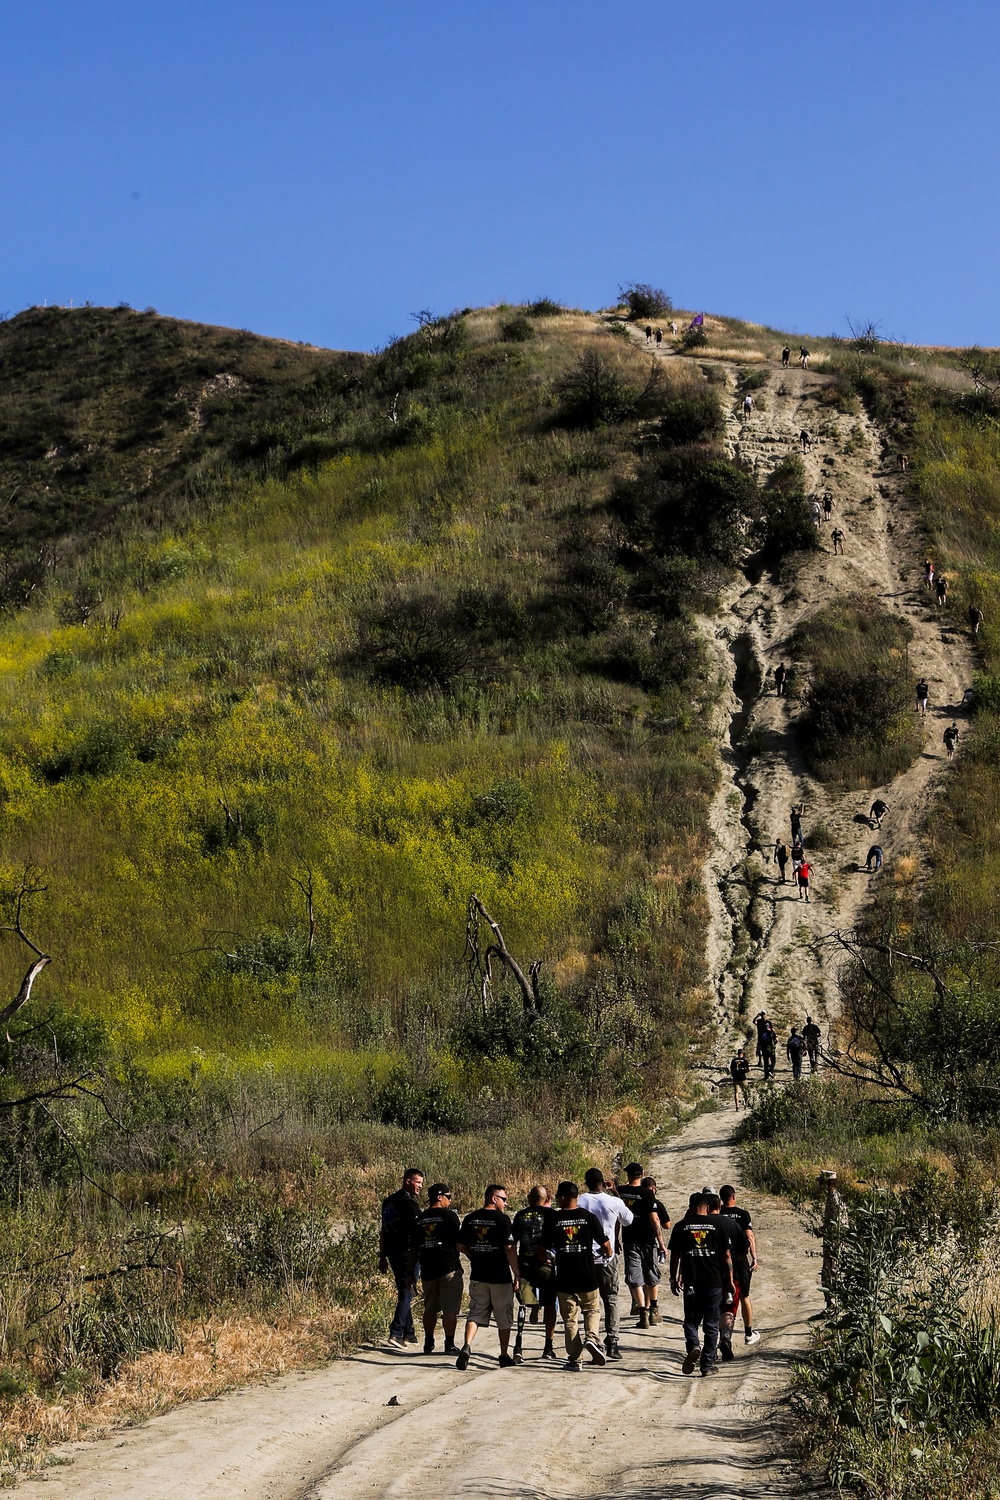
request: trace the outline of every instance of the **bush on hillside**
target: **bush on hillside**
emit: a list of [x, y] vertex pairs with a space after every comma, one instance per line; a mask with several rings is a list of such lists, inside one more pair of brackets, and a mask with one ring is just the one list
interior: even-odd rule
[[560, 418], [566, 425], [594, 429], [626, 420], [635, 415], [640, 395], [624, 377], [618, 364], [595, 347], [589, 347], [580, 357], [576, 364], [557, 384], [556, 390], [560, 401]]
[[528, 316], [538, 318], [554, 316], [562, 314], [565, 310], [562, 305], [548, 298], [543, 297], [536, 300], [525, 307], [525, 311]]
[[518, 313], [502, 322], [500, 326], [501, 340], [508, 342], [526, 342], [536, 338], [536, 329], [528, 317], [522, 313]]
[[723, 412], [718, 393], [708, 383], [686, 386], [668, 397], [659, 424], [659, 434], [662, 442], [676, 445], [697, 443], [719, 435], [723, 426]]
[[362, 616], [351, 664], [373, 680], [415, 691], [444, 690], [463, 678], [497, 669], [505, 647], [525, 641], [528, 623], [523, 604], [506, 586], [493, 589], [471, 586], [450, 597], [426, 585], [396, 590]]
[[697, 327], [689, 327], [683, 334], [680, 341], [681, 352], [690, 352], [708, 345], [708, 333], [702, 325]]
[[630, 283], [619, 288], [619, 300], [628, 306], [630, 320], [641, 320], [666, 317], [673, 309], [672, 300], [663, 289], [654, 287], [647, 283]]
[[789, 554], [816, 550], [819, 546], [818, 529], [812, 517], [806, 486], [808, 477], [800, 456], [792, 454], [782, 459], [766, 481], [761, 492], [761, 511], [755, 527], [755, 538], [760, 549], [760, 562], [773, 565]]

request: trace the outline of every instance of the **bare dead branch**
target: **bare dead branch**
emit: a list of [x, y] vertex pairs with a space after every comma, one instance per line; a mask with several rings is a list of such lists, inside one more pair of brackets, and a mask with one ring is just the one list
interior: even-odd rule
[[[534, 1017], [541, 1009], [539, 982], [543, 959], [536, 959], [530, 963], [528, 976], [509, 951], [498, 923], [492, 918], [479, 898], [473, 893], [469, 898], [467, 911], [466, 952], [470, 966], [470, 976], [477, 982], [484, 1013], [488, 1011], [492, 995], [492, 960], [497, 957], [513, 976], [521, 992], [525, 1012]], [[479, 933], [480, 920], [484, 921], [492, 932], [494, 941], [481, 951]]]

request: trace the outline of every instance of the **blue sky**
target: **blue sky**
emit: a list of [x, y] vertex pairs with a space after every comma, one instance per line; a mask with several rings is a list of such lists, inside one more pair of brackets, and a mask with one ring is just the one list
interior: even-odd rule
[[36, 0], [5, 10], [0, 171], [0, 312], [46, 301], [116, 303], [338, 347], [372, 348], [410, 327], [410, 312], [548, 295], [581, 307], [605, 305], [623, 280], [652, 280], [683, 306], [726, 312], [813, 334], [845, 329], [844, 316], [881, 320], [885, 332], [917, 342], [1000, 344], [997, 244], [1000, 8], [982, 3], [760, 3], [595, 3], [591, 0], [385, 0], [379, 5], [326, 0], [127, 0]]

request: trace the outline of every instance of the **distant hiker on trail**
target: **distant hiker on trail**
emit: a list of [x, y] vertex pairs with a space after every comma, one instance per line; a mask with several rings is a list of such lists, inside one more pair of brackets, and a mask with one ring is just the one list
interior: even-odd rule
[[822, 508], [819, 501], [814, 499], [811, 505], [812, 518], [815, 525], [820, 525], [822, 518]]
[[725, 1296], [734, 1297], [735, 1292], [728, 1234], [723, 1224], [708, 1216], [708, 1201], [704, 1194], [696, 1194], [687, 1215], [674, 1227], [670, 1239], [670, 1285], [675, 1296], [683, 1292], [683, 1323], [686, 1351], [682, 1367], [684, 1374], [693, 1374], [699, 1363], [703, 1377], [714, 1374], [717, 1367], [719, 1328]]
[[980, 627], [984, 620], [984, 615], [982, 609], [971, 603], [968, 609], [968, 617], [970, 625], [970, 630], [973, 635], [978, 635]]
[[810, 356], [808, 349], [803, 346], [800, 349], [800, 364], [803, 369], [807, 368]]
[[655, 344], [657, 349], [661, 347], [663, 337], [661, 329], [657, 327], [655, 334]]
[[652, 341], [653, 331], [651, 326], [647, 325], [645, 329], [645, 338], [647, 345]]
[[929, 686], [925, 679], [921, 679], [916, 685], [916, 708], [922, 717], [926, 715], [929, 693]]
[[792, 1067], [793, 1081], [798, 1081], [801, 1077], [803, 1055], [806, 1049], [806, 1044], [804, 1039], [798, 1032], [797, 1028], [793, 1026], [786, 1044], [786, 1052]]
[[944, 732], [943, 738], [947, 753], [949, 759], [953, 758], [959, 738], [959, 730], [957, 724], [953, 722]]
[[761, 1040], [761, 1053], [765, 1082], [774, 1075], [776, 1064], [777, 1034], [771, 1022], [767, 1020]]
[[968, 687], [963, 691], [962, 709], [969, 714], [972, 710], [974, 702], [974, 688]]
[[790, 809], [790, 829], [793, 842], [801, 841], [802, 833], [801, 817], [804, 810], [804, 804], [793, 804]]
[[742, 407], [743, 421], [748, 420], [752, 414], [755, 404], [752, 395], [748, 392], [743, 399]]
[[934, 564], [932, 559], [929, 558], [925, 560], [923, 581], [925, 586], [929, 589], [933, 588], [934, 576]]
[[827, 492], [823, 498], [823, 515], [824, 521], [828, 523], [831, 520], [834, 503], [832, 496]]
[[800, 440], [803, 453], [809, 451], [812, 441], [811, 436], [807, 430], [804, 429], [800, 431]]
[[883, 854], [882, 845], [875, 844], [870, 847], [867, 855], [865, 868], [868, 873], [877, 873], [881, 870], [883, 862]]
[[671, 320], [668, 325], [669, 331], [672, 336], [676, 336], [678, 327], [676, 321]]
[[890, 809], [883, 799], [877, 797], [871, 805], [868, 817], [870, 824], [873, 820], [875, 824], [881, 830], [882, 820]]
[[936, 598], [938, 607], [943, 607], [947, 602], [948, 588], [949, 586], [947, 578], [943, 575], [939, 575], [936, 580], [935, 584]]
[[799, 892], [799, 899], [805, 899], [806, 903], [810, 902], [809, 891], [811, 872], [811, 867], [804, 857], [798, 866], [797, 877]]
[[831, 537], [833, 547], [834, 555], [843, 555], [844, 551], [843, 543], [845, 534], [841, 528], [837, 527], [832, 530]]
[[732, 1079], [734, 1096], [734, 1105], [738, 1110], [740, 1103], [740, 1092], [743, 1091], [745, 1104], [746, 1102], [745, 1086], [749, 1070], [749, 1064], [743, 1048], [739, 1048], [736, 1054], [731, 1061], [729, 1070]]
[[790, 348], [786, 345], [782, 351], [781, 359], [782, 367], [787, 368], [789, 367], [790, 357]]
[[766, 1012], [762, 1010], [753, 1019], [757, 1034], [756, 1058], [758, 1062], [761, 1062], [762, 1056], [763, 1040], [769, 1023]]
[[772, 862], [778, 864], [782, 884], [786, 883], [786, 867], [790, 854], [788, 845], [778, 837], [775, 841]]
[[775, 692], [777, 696], [784, 696], [786, 679], [788, 674], [785, 664], [781, 661], [774, 669]]
[[811, 1072], [815, 1072], [818, 1067], [821, 1033], [820, 1027], [812, 1020], [811, 1016], [807, 1016], [802, 1035], [805, 1043], [810, 1065]]
[[908, 468], [908, 458], [905, 452], [900, 452], [898, 456], [899, 467], [901, 472], [906, 472]]

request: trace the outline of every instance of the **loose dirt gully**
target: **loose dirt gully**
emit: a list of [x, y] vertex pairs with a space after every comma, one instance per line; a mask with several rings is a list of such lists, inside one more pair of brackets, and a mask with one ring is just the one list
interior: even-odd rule
[[[325, 1369], [179, 1409], [129, 1432], [61, 1450], [66, 1466], [45, 1471], [48, 1492], [71, 1500], [165, 1500], [249, 1496], [265, 1500], [478, 1496], [564, 1500], [579, 1496], [651, 1497], [683, 1492], [691, 1500], [800, 1494], [801, 1478], [775, 1454], [775, 1422], [796, 1359], [808, 1344], [808, 1321], [821, 1310], [816, 1242], [785, 1203], [746, 1195], [757, 1224], [760, 1267], [754, 1286], [755, 1319], [764, 1340], [749, 1351], [737, 1337], [737, 1358], [711, 1379], [682, 1376], [678, 1303], [663, 1286], [664, 1324], [644, 1332], [623, 1321], [623, 1363], [574, 1375], [541, 1362], [539, 1329], [529, 1327], [523, 1366], [499, 1371], [493, 1330], [480, 1334], [470, 1370], [462, 1374], [444, 1357], [369, 1349]], [[811, 1013], [829, 1026], [835, 1012], [836, 953], [822, 942], [834, 929], [849, 927], [870, 887], [860, 869], [872, 836], [856, 820], [872, 797], [834, 794], [812, 782], [802, 766], [787, 702], [761, 689], [799, 620], [843, 591], [865, 591], [907, 614], [915, 628], [912, 669], [929, 677], [933, 704], [957, 703], [972, 671], [969, 647], [929, 611], [920, 581], [921, 541], [871, 425], [819, 405], [822, 373], [772, 368], [756, 414], [740, 423], [734, 366], [727, 368], [731, 406], [726, 442], [765, 473], [809, 430], [815, 442], [804, 458], [814, 490], [835, 496], [834, 522], [846, 533], [844, 556], [834, 557], [825, 526], [822, 551], [803, 566], [794, 587], [743, 580], [704, 627], [727, 690], [722, 735], [726, 775], [712, 811], [717, 847], [709, 862], [712, 966], [717, 994], [721, 1065], [749, 1015], [763, 1005], [783, 1024]], [[675, 1216], [693, 1189], [740, 1179], [731, 1137], [736, 1116], [727, 1099], [725, 1109], [693, 1119], [650, 1165]], [[943, 709], [928, 718], [926, 753], [884, 793], [892, 810], [881, 837], [888, 856], [914, 845], [921, 811], [943, 766]], [[803, 801], [805, 831], [824, 822], [834, 842], [815, 856], [814, 900], [809, 906], [776, 881], [767, 846], [788, 831], [789, 806]]]

